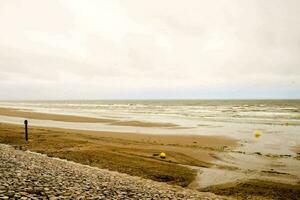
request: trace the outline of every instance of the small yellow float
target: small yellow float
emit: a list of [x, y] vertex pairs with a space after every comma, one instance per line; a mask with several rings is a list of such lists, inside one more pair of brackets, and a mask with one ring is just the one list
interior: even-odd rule
[[166, 154], [163, 152], [162, 152], [159, 154], [160, 158], [165, 159], [166, 158]]
[[258, 138], [262, 135], [261, 131], [258, 131], [258, 130], [254, 132], [255, 137]]

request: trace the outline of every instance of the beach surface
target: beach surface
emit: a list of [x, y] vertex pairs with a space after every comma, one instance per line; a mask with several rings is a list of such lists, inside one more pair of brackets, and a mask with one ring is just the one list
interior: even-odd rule
[[[225, 148], [232, 148], [236, 145], [236, 141], [229, 138], [217, 136], [186, 136], [152, 135], [129, 133], [101, 132], [76, 130], [55, 128], [33, 127], [29, 127], [29, 142], [25, 144], [24, 137], [24, 126], [0, 123], [0, 142], [17, 146], [41, 153], [51, 156], [63, 158], [77, 162], [121, 172], [165, 182], [174, 183], [183, 186], [188, 186], [194, 179], [196, 175], [196, 171], [185, 166], [210, 167], [214, 158], [217, 153]], [[167, 157], [163, 160], [157, 155], [162, 152], [166, 153]]]
[[0, 199], [92, 199], [207, 199], [211, 200], [224, 199], [229, 199], [229, 198], [218, 196], [211, 193], [200, 192], [144, 179], [106, 170], [95, 168], [89, 166], [49, 157], [39, 154], [25, 151], [16, 150], [10, 146], [0, 144]]
[[[267, 199], [281, 199], [289, 190], [293, 191], [289, 199], [297, 199], [300, 182], [299, 159], [299, 138], [296, 134], [298, 125], [274, 125], [258, 124], [264, 127], [261, 137], [255, 138], [252, 131], [256, 129], [255, 124], [250, 130], [250, 134], [241, 134], [237, 137], [233, 134], [226, 134], [229, 129], [225, 126], [198, 126], [194, 128], [189, 127], [190, 123], [181, 124], [181, 121], [173, 120], [158, 121], [144, 120], [137, 118], [128, 118], [98, 117], [90, 115], [72, 115], [72, 113], [64, 114], [56, 111], [44, 113], [35, 109], [10, 108], [0, 108], [0, 143], [10, 144], [19, 149], [24, 149], [92, 166], [128, 174], [180, 186], [187, 187], [195, 190], [212, 192], [218, 194], [242, 199], [248, 197]], [[29, 119], [29, 143], [24, 143], [24, 128], [22, 124], [24, 119]], [[291, 134], [277, 135], [278, 130], [291, 132]], [[236, 123], [233, 127], [247, 127], [247, 124]], [[216, 134], [207, 134], [205, 130], [216, 130]], [[166, 158], [162, 159], [158, 155], [162, 152], [166, 153]], [[277, 132], [272, 132], [266, 127], [276, 128]], [[219, 134], [219, 130], [224, 130], [224, 134]], [[238, 130], [230, 129], [233, 133]], [[216, 120], [213, 124], [219, 124]]]

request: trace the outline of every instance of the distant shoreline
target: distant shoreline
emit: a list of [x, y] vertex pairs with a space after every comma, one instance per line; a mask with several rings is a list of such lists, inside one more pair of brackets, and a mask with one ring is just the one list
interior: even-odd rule
[[65, 102], [72, 101], [70, 102], [79, 101], [83, 102], [108, 101], [300, 101], [300, 98], [222, 98], [202, 98], [204, 99], [198, 98], [161, 98], [163, 99], [156, 98], [150, 99], [152, 98], [146, 99], [137, 99], [131, 98], [133, 99], [21, 99], [17, 100], [9, 99], [4, 99], [0, 100], [0, 102]]
[[91, 123], [100, 123], [113, 125], [122, 126], [126, 126], [147, 127], [154, 127], [171, 128], [175, 128], [178, 126], [175, 124], [169, 123], [147, 122], [143, 121], [131, 120], [124, 121], [111, 119], [99, 118], [88, 117], [72, 115], [55, 114], [45, 113], [34, 112], [28, 111], [24, 111], [19, 109], [9, 108], [0, 107], [0, 115], [2, 115], [12, 117], [20, 117], [29, 119], [48, 120], [58, 121], [65, 122], [70, 122]]

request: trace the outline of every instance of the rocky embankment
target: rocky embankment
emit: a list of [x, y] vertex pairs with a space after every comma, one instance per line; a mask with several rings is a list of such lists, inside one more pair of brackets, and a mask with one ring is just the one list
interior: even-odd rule
[[50, 158], [44, 155], [25, 151], [16, 150], [10, 146], [0, 144], [0, 199], [228, 199], [224, 197], [220, 197], [210, 193], [201, 193], [193, 190], [185, 189], [179, 187], [127, 175], [96, 168], [54, 158]]

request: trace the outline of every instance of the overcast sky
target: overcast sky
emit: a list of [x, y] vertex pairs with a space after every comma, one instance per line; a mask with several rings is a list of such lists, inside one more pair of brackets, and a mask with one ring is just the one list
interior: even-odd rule
[[173, 0], [102, 0], [0, 0], [0, 100], [39, 99], [68, 99], [165, 98], [300, 98], [300, 0], [294, 0]]

